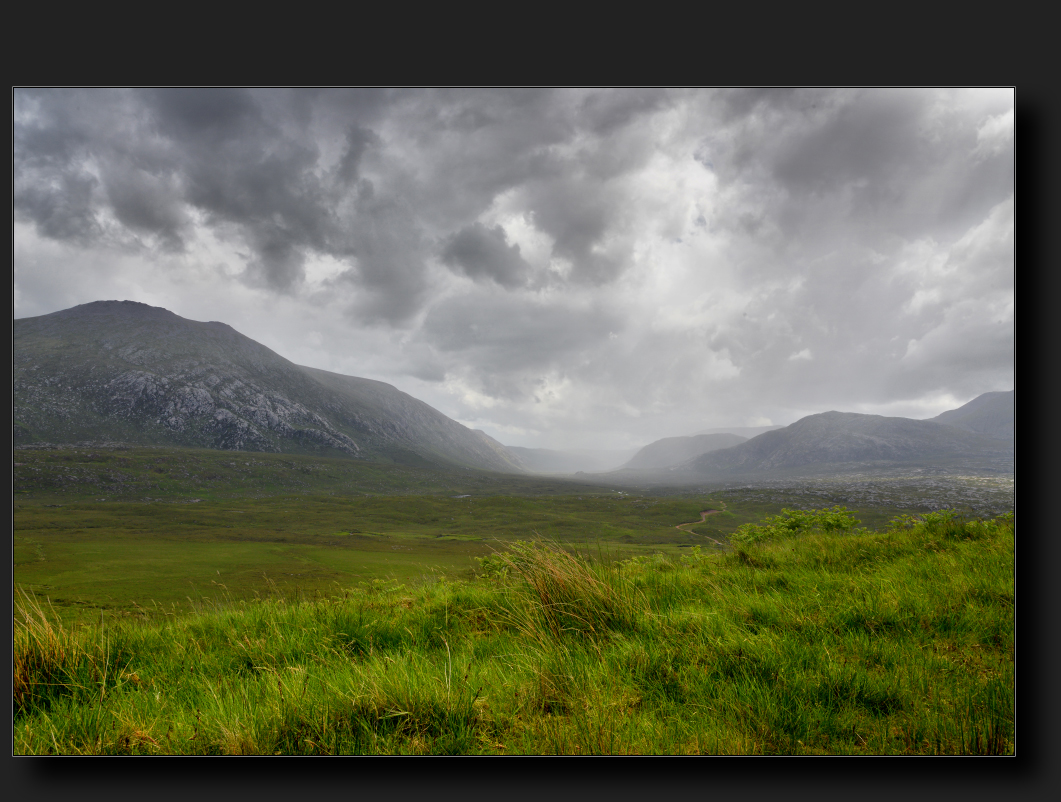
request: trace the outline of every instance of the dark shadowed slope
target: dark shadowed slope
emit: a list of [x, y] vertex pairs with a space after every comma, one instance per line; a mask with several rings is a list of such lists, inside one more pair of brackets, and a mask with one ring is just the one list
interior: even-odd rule
[[1008, 439], [1014, 438], [1014, 410], [1015, 390], [1006, 392], [989, 392], [981, 395], [959, 408], [942, 413], [929, 420], [995, 438]]
[[735, 447], [703, 455], [687, 464], [691, 472], [706, 476], [740, 475], [773, 471], [812, 470], [829, 466], [890, 463], [895, 465], [930, 466], [965, 461], [975, 466], [1012, 470], [1012, 448], [1006, 443], [936, 422], [831, 411], [806, 417], [787, 427], [765, 433]]
[[631, 459], [620, 470], [644, 471], [664, 470], [688, 461], [706, 453], [735, 446], [748, 439], [735, 434], [704, 434], [695, 436], [663, 438], [644, 447]]
[[518, 459], [482, 432], [474, 432], [388, 384], [298, 366], [222, 323], [189, 321], [161, 308], [123, 300], [86, 304], [48, 315], [13, 322], [14, 441], [68, 443], [88, 440], [261, 451], [329, 453], [402, 462], [439, 462], [497, 471], [521, 471]]

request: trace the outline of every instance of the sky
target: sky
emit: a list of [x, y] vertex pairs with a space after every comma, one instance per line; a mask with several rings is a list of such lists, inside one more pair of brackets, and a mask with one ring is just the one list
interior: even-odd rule
[[31, 317], [98, 300], [132, 300], [163, 307], [191, 320], [220, 320], [298, 364], [385, 381], [508, 445], [561, 449], [626, 449], [712, 427], [780, 425], [826, 410], [928, 418], [986, 392], [1014, 389], [1014, 93], [1012, 89], [76, 89], [13, 90], [13, 318]]

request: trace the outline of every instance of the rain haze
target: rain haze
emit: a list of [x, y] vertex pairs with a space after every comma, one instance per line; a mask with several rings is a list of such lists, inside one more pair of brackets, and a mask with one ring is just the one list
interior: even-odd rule
[[1014, 92], [1010, 89], [357, 90], [241, 89], [90, 90], [17, 89], [13, 92], [14, 318], [31, 317], [98, 300], [131, 300], [159, 306], [191, 320], [221, 320], [295, 363], [387, 382], [508, 445], [560, 449], [626, 449], [711, 428], [786, 425], [806, 415], [831, 410], [928, 418], [986, 392], [1014, 389]]

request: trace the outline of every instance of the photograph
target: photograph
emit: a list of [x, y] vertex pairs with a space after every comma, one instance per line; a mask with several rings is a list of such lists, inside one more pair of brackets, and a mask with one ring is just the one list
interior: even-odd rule
[[13, 86], [12, 91], [13, 755], [1015, 756], [1015, 87], [111, 87]]

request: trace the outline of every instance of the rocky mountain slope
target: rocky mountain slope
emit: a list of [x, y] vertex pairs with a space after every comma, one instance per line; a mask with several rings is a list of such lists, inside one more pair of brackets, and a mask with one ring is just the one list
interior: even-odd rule
[[619, 470], [642, 471], [665, 470], [710, 452], [732, 447], [746, 441], [746, 437], [734, 434], [705, 434], [683, 437], [673, 437], [660, 439], [644, 447]]
[[504, 472], [523, 471], [518, 457], [484, 433], [466, 428], [424, 403], [385, 383], [298, 366], [223, 323], [189, 321], [164, 309], [127, 301], [100, 301], [37, 317], [13, 321], [14, 444], [38, 441], [65, 443], [106, 440], [129, 443], [279, 452], [328, 453], [406, 463], [450, 464]]
[[930, 420], [990, 437], [1002, 439], [1012, 439], [1014, 435], [1014, 412], [1015, 390], [1006, 392], [989, 392], [981, 395], [959, 408], [942, 413]]

